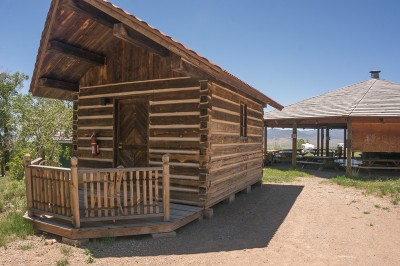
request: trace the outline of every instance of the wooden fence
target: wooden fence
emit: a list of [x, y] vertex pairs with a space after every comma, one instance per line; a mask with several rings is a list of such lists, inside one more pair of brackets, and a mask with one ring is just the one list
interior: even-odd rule
[[[127, 168], [83, 169], [77, 169], [78, 159], [71, 158], [71, 169], [38, 165], [40, 159], [31, 162], [30, 155], [25, 155], [25, 169], [26, 191], [29, 216], [36, 216], [47, 215], [72, 222], [78, 229], [81, 222], [96, 222], [158, 217], [162, 217], [166, 221], [170, 220], [169, 159], [167, 155], [163, 155], [163, 165], [159, 167]], [[162, 190], [162, 197], [159, 196]]]

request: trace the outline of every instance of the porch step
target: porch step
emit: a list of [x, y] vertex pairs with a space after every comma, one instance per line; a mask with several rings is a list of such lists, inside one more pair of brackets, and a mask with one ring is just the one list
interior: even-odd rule
[[64, 222], [52, 217], [40, 218], [42, 217], [29, 217], [25, 214], [24, 218], [32, 222], [36, 230], [38, 230], [50, 233], [74, 240], [80, 239], [125, 236], [166, 233], [170, 233], [197, 219], [201, 218], [203, 212], [202, 208], [198, 207], [171, 203], [170, 208], [171, 217], [170, 221], [165, 222], [158, 219], [142, 219], [130, 221], [105, 222], [101, 222], [82, 224], [80, 228], [74, 228], [71, 224]]

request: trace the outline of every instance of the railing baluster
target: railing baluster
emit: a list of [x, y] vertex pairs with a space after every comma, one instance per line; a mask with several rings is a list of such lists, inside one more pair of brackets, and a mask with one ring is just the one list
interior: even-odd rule
[[113, 173], [111, 174], [110, 187], [110, 202], [111, 216], [115, 216], [114, 203], [114, 198], [115, 182], [115, 173]]
[[61, 210], [61, 214], [64, 215], [66, 214], [65, 209], [65, 198], [64, 200], [65, 195], [64, 186], [65, 178], [65, 174], [64, 172], [60, 172], [60, 190], [60, 200]]
[[143, 194], [143, 201], [144, 205], [143, 210], [144, 214], [145, 214], [149, 213], [146, 211], [148, 211], [147, 206], [147, 183], [146, 185], [147, 180], [146, 171], [142, 171], [143, 175], [143, 190], [142, 188]]
[[44, 196], [41, 192], [42, 182], [44, 182], [44, 179], [43, 172], [45, 172], [41, 169], [37, 169], [36, 187], [36, 191], [37, 199], [36, 198], [37, 204], [37, 208], [41, 210], [43, 209], [41, 202], [42, 201], [42, 197], [44, 197]]
[[56, 192], [57, 206], [58, 214], [62, 214], [61, 209], [60, 191], [61, 182], [60, 181], [60, 177], [61, 173], [57, 171], [56, 173], [55, 171], [56, 183]]
[[108, 199], [109, 201], [108, 194], [108, 173], [104, 173], [104, 192], [103, 190], [104, 198], [104, 214], [107, 218], [109, 212], [108, 209]]
[[131, 208], [130, 215], [134, 215], [134, 196], [133, 177], [134, 179], [133, 171], [131, 171], [129, 172], [130, 190], [130, 204]]
[[149, 206], [150, 206], [149, 208], [150, 214], [153, 214], [153, 208], [154, 204], [153, 199], [153, 186], [152, 181], [153, 183], [153, 177], [152, 173], [153, 173], [152, 171], [148, 171], [149, 188]]
[[154, 180], [155, 188], [155, 196], [156, 212], [158, 215], [159, 211], [159, 198], [158, 181], [158, 170], [155, 170], [155, 182]]
[[141, 204], [141, 200], [140, 183], [140, 172], [138, 171], [136, 171], [136, 204], [137, 214], [139, 215], [141, 214], [141, 210], [140, 206]]
[[101, 210], [102, 206], [101, 193], [101, 178], [100, 173], [97, 173], [97, 195], [98, 211], [98, 217], [101, 217], [102, 216], [102, 212]]
[[121, 203], [121, 190], [122, 176], [122, 172], [118, 171], [116, 174], [116, 188], [117, 206], [117, 216], [121, 214], [123, 214]]
[[124, 172], [122, 173], [123, 177], [123, 183], [124, 199], [124, 215], [128, 215], [128, 200], [127, 185], [126, 174], [128, 173]]
[[66, 179], [65, 180], [65, 191], [66, 201], [65, 199], [66, 208], [67, 212], [66, 213], [67, 216], [72, 216], [71, 203], [71, 196], [70, 198], [71, 193], [70, 186], [70, 182], [72, 182], [72, 177], [71, 172], [69, 172], [65, 174]]
[[94, 217], [95, 199], [94, 185], [93, 172], [90, 172], [90, 217]]
[[87, 175], [85, 172], [83, 175], [83, 179], [84, 195], [84, 207], [85, 217], [88, 217], [89, 216], [88, 209], [88, 196], [87, 179]]

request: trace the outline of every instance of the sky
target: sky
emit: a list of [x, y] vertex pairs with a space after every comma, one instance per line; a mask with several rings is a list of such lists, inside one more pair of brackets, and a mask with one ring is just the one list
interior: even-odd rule
[[[375, 69], [381, 70], [381, 78], [400, 83], [400, 1], [394, 0], [226, 0], [111, 0], [111, 2], [143, 20], [197, 52], [239, 78], [253, 86], [282, 105], [286, 105], [336, 89], [362, 81], [370, 78], [369, 71]], [[0, 0], [0, 72], [6, 71], [12, 73], [18, 71], [32, 76], [41, 35], [51, 0]], [[24, 91], [28, 90], [30, 80], [25, 85]]]

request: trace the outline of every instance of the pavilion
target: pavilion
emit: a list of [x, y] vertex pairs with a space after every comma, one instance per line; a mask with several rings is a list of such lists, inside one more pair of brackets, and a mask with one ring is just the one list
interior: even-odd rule
[[[282, 111], [276, 110], [264, 114], [265, 131], [267, 127], [293, 128], [292, 141], [292, 149], [296, 150], [297, 134], [297, 128], [318, 129], [318, 147], [321, 156], [325, 138], [326, 156], [328, 156], [329, 144], [329, 129], [344, 129], [344, 154], [347, 158], [346, 165], [346, 176], [351, 174], [351, 154], [356, 151], [365, 152], [400, 152], [400, 84], [380, 79], [379, 75], [381, 71], [372, 70], [370, 79], [332, 91], [286, 106]], [[292, 152], [292, 166], [296, 168], [296, 153]]]

